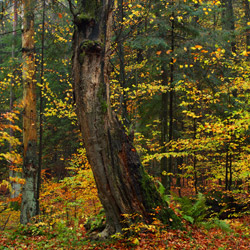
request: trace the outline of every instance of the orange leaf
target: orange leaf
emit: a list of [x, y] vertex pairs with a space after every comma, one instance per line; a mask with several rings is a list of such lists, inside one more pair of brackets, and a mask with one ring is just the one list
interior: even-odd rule
[[196, 48], [200, 50], [202, 47], [201, 45], [195, 45], [195, 49]]

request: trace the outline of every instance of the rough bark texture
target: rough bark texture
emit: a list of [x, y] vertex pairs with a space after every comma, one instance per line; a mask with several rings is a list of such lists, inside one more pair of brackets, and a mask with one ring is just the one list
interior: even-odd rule
[[24, 0], [23, 5], [24, 14], [23, 21], [22, 41], [23, 63], [23, 74], [22, 72], [24, 90], [23, 95], [23, 140], [24, 152], [23, 175], [26, 182], [23, 187], [22, 194], [21, 214], [20, 221], [23, 224], [30, 222], [31, 218], [37, 214], [38, 199], [37, 198], [38, 162], [37, 153], [37, 139], [36, 116], [36, 93], [35, 70], [34, 45], [34, 1], [30, 0]]
[[[127, 224], [123, 222], [123, 214], [132, 214], [136, 213], [141, 215], [144, 221], [151, 221], [152, 208], [159, 206], [167, 208], [161, 213], [166, 222], [170, 223], [169, 217], [174, 217], [173, 213], [162, 200], [153, 183], [144, 171], [137, 153], [123, 127], [115, 115], [111, 112], [109, 100], [109, 57], [110, 39], [112, 24], [112, 1], [108, 0], [101, 1], [79, 1], [78, 9], [80, 14], [74, 16], [75, 29], [73, 40], [73, 70], [74, 90], [76, 99], [77, 113], [89, 161], [93, 171], [100, 199], [105, 210], [106, 216], [106, 229], [101, 233], [100, 237], [105, 237], [120, 231]], [[174, 218], [173, 223], [177, 222]]]

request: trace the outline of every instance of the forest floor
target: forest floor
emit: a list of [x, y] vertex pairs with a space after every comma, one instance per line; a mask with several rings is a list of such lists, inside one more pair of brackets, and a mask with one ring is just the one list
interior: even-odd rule
[[[236, 217], [224, 220], [218, 220], [210, 226], [205, 226], [204, 222], [193, 224], [184, 219], [183, 213], [180, 208], [180, 204], [171, 196], [169, 202], [170, 206], [180, 218], [182, 218], [183, 226], [183, 230], [176, 230], [167, 228], [156, 220], [150, 225], [139, 223], [133, 225], [124, 232], [129, 232], [128, 236], [117, 235], [106, 241], [97, 241], [91, 240], [88, 236], [84, 225], [89, 218], [93, 226], [100, 225], [104, 222], [103, 214], [100, 212], [101, 206], [94, 183], [94, 179], [89, 169], [85, 171], [78, 177], [66, 178], [61, 182], [56, 182], [52, 180], [44, 181], [40, 198], [40, 209], [42, 214], [39, 218], [39, 223], [24, 227], [19, 225], [20, 211], [19, 212], [21, 197], [13, 204], [20, 204], [17, 207], [9, 205], [14, 201], [8, 199], [8, 194], [4, 195], [0, 195], [0, 250], [4, 250], [11, 249], [15, 250], [28, 249], [57, 249], [61, 250], [80, 249], [138, 249], [148, 250], [152, 249], [159, 250], [163, 249], [172, 250], [174, 249], [181, 250], [189, 249], [194, 250], [212, 249], [217, 250], [250, 250], [250, 215], [247, 210], [245, 213], [234, 214], [234, 216], [241, 215], [237, 219]], [[182, 191], [183, 195], [192, 194], [191, 189]], [[82, 185], [75, 185], [79, 182]]]
[[[5, 214], [1, 214], [0, 225], [2, 228], [7, 216], [11, 215], [5, 229], [0, 231], [0, 249], [63, 249], [141, 249], [170, 249], [200, 249], [205, 249], [228, 250], [232, 249], [237, 250], [250, 249], [250, 215], [232, 219], [226, 221], [230, 226], [231, 230], [224, 231], [224, 230], [217, 228], [206, 229], [201, 226], [196, 226], [186, 222], [184, 225], [184, 230], [179, 230], [165, 229], [159, 224], [155, 223], [149, 227], [147, 231], [143, 230], [138, 230], [139, 232], [129, 237], [125, 238], [120, 237], [104, 242], [93, 241], [88, 238], [83, 223], [76, 221], [70, 225], [66, 225], [63, 221], [49, 228], [42, 223], [24, 229], [17, 224], [19, 213], [7, 210]], [[141, 229], [142, 225], [137, 225], [137, 229]]]

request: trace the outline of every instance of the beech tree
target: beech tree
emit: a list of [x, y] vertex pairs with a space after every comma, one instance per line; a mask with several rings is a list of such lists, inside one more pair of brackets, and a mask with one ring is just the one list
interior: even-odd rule
[[23, 224], [30, 222], [31, 218], [38, 214], [37, 184], [38, 182], [38, 172], [37, 141], [36, 114], [36, 92], [35, 69], [34, 42], [34, 6], [35, 2], [32, 0], [25, 0], [23, 3], [23, 13], [24, 11], [23, 19], [22, 42], [23, 64], [23, 71], [22, 75], [23, 81], [23, 142], [24, 149], [23, 170], [23, 176], [25, 180], [25, 183], [23, 187], [22, 194], [21, 213], [20, 222]]
[[170, 224], [179, 224], [178, 218], [163, 200], [150, 177], [147, 175], [142, 166], [138, 155], [129, 136], [127, 135], [123, 126], [111, 109], [109, 98], [109, 77], [110, 69], [109, 64], [112, 27], [112, 18], [113, 0], [107, 0], [99, 1], [79, 0], [75, 9], [71, 1], [69, 3], [74, 18], [73, 51], [72, 65], [74, 90], [78, 119], [85, 145], [88, 159], [92, 168], [97, 187], [100, 200], [105, 210], [106, 218], [106, 226], [103, 232], [99, 236], [104, 238], [121, 231], [123, 227], [128, 225], [124, 222], [123, 214], [133, 214], [137, 213], [146, 222], [152, 220], [152, 213], [157, 206], [162, 208], [159, 217], [163, 222]]

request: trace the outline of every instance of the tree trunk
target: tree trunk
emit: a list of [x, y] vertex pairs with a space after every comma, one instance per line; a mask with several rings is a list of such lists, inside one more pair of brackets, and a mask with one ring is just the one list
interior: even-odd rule
[[[169, 80], [170, 87], [170, 91], [166, 93], [162, 93], [161, 121], [162, 125], [161, 140], [162, 153], [167, 153], [168, 149], [165, 144], [173, 139], [173, 122], [174, 118], [173, 114], [174, 96], [174, 88], [173, 84], [174, 78], [174, 58], [175, 42], [174, 31], [175, 27], [174, 18], [174, 12], [173, 10], [170, 17], [171, 29], [171, 45], [172, 57], [169, 66], [169, 78], [168, 75], [166, 65], [162, 65], [162, 82], [164, 86], [167, 86]], [[169, 158], [163, 157], [161, 161], [161, 181], [165, 189], [167, 194], [170, 194], [172, 181], [171, 174], [173, 171], [172, 164], [173, 166], [173, 160], [171, 156]], [[172, 0], [170, 3], [172, 7], [174, 7], [174, 3]], [[160, 15], [159, 13], [156, 14]], [[169, 125], [168, 123], [169, 120]]]
[[[173, 134], [174, 130], [173, 126], [174, 118], [174, 96], [175, 92], [174, 87], [174, 57], [172, 57], [171, 59], [170, 68], [170, 83], [169, 102], [169, 137], [168, 135], [169, 143], [172, 139], [173, 141]], [[174, 56], [175, 46], [175, 33], [174, 35], [175, 29], [175, 15], [174, 11], [172, 11], [171, 20], [171, 50]], [[171, 155], [168, 162], [168, 172], [169, 174], [173, 173], [173, 159]], [[172, 181], [172, 176], [170, 175], [168, 175], [168, 186], [166, 189], [169, 194], [170, 194], [171, 187]], [[173, 8], [174, 6], [174, 1], [171, 1], [171, 4]]]
[[[168, 140], [168, 134], [167, 136], [168, 130], [168, 112], [169, 94], [167, 91], [166, 93], [162, 93], [162, 99], [161, 122], [162, 126], [161, 135], [161, 141], [162, 153], [166, 153], [167, 152], [167, 148], [166, 144]], [[165, 188], [168, 194], [170, 192], [169, 188], [171, 184], [169, 183], [169, 179], [167, 175], [168, 173], [168, 159], [164, 156], [161, 160], [161, 182], [162, 184]], [[168, 79], [166, 66], [163, 66], [162, 69], [163, 73], [162, 74], [162, 84], [166, 87], [168, 83]]]
[[[112, 15], [113, 1], [109, 0], [99, 1], [78, 1], [77, 9], [79, 14], [74, 14], [75, 31], [73, 37], [73, 77], [78, 119], [85, 144], [87, 155], [94, 174], [99, 196], [105, 210], [106, 216], [106, 229], [98, 236], [105, 237], [121, 231], [123, 227], [128, 225], [124, 221], [123, 214], [140, 214], [146, 223], [152, 219], [153, 208], [159, 206], [163, 208], [161, 214], [169, 224], [174, 223], [179, 223], [178, 219], [162, 200], [153, 183], [149, 176], [145, 173], [137, 153], [123, 127], [111, 110], [109, 99], [109, 70], [110, 40], [112, 24]], [[173, 219], [169, 220], [171, 216]]]
[[[249, 1], [247, 0], [243, 0], [244, 4], [245, 16], [246, 28], [247, 26], [246, 31], [246, 48], [247, 52], [250, 52], [250, 25], [248, 24], [250, 21], [250, 14]], [[247, 59], [250, 60], [248, 55]]]
[[123, 90], [127, 87], [126, 84], [126, 78], [125, 65], [124, 61], [125, 61], [124, 55], [123, 42], [123, 24], [122, 26], [124, 16], [123, 9], [123, 0], [118, 0], [118, 25], [119, 29], [118, 44], [118, 51], [119, 65], [119, 69], [120, 77], [119, 75], [120, 85], [122, 89], [122, 92], [120, 100], [121, 109], [122, 113], [123, 124], [127, 127], [129, 127], [129, 122], [127, 108], [127, 94], [125, 90]]
[[[43, 5], [42, 24], [42, 39], [41, 58], [41, 64], [40, 83], [41, 87], [40, 88], [40, 105], [39, 124], [39, 148], [38, 167], [38, 173], [37, 192], [37, 200], [39, 199], [41, 183], [41, 177], [42, 163], [43, 143], [43, 114], [44, 102], [43, 98], [44, 84], [44, 52], [45, 32], [45, 16], [46, 6], [46, 2], [47, 1], [43, 0]], [[39, 214], [39, 205], [38, 203], [37, 210], [37, 214]]]
[[225, 172], [226, 170], [225, 175], [225, 189], [226, 191], [230, 189], [228, 188], [229, 186], [228, 171], [229, 173], [228, 169], [229, 171], [229, 159], [228, 146], [227, 148], [226, 154], [226, 158], [225, 169], [226, 167]]
[[34, 6], [35, 2], [31, 0], [23, 0], [23, 9], [24, 13], [23, 20], [22, 43], [23, 63], [23, 84], [24, 88], [23, 97], [23, 141], [24, 151], [23, 174], [25, 181], [26, 181], [23, 187], [22, 194], [21, 214], [20, 221], [23, 224], [30, 222], [32, 217], [37, 216], [38, 206], [37, 192], [38, 170], [37, 141], [36, 114], [36, 93], [35, 70], [34, 43]]
[[236, 47], [235, 31], [235, 22], [233, 5], [232, 0], [223, 0], [222, 3], [223, 10], [222, 11], [222, 27], [225, 31], [230, 32], [229, 38], [231, 47], [231, 51], [234, 53], [236, 53]]
[[[13, 21], [13, 34], [12, 51], [12, 55], [13, 61], [15, 60], [16, 40], [16, 36], [17, 36], [16, 32], [18, 19], [17, 6], [17, 0], [14, 0], [13, 3], [13, 12], [14, 16]], [[11, 198], [15, 198], [19, 196], [21, 191], [21, 184], [15, 181], [13, 182], [11, 182], [11, 186], [12, 190], [10, 197]], [[12, 81], [10, 85], [10, 112], [14, 111], [13, 110], [13, 100], [14, 98], [13, 87], [15, 83], [15, 81], [13, 78]], [[9, 176], [13, 178], [17, 177], [21, 177], [19, 172], [16, 171], [12, 169], [10, 169], [9, 174]], [[10, 128], [10, 135], [11, 137], [14, 136], [13, 130], [14, 129]], [[13, 150], [12, 145], [10, 142], [9, 149], [10, 154], [12, 150]], [[12, 168], [13, 163], [11, 161], [10, 166]], [[16, 74], [15, 69], [13, 73], [14, 75]], [[12, 125], [12, 121], [10, 121], [10, 125]]]
[[[196, 153], [194, 150], [193, 162], [194, 178], [194, 185], [196, 194], [198, 194], [198, 180], [197, 171], [198, 173], [197, 168], [197, 160]], [[196, 118], [194, 118], [193, 121], [193, 138], [195, 141], [196, 137], [197, 130], [196, 127]]]

